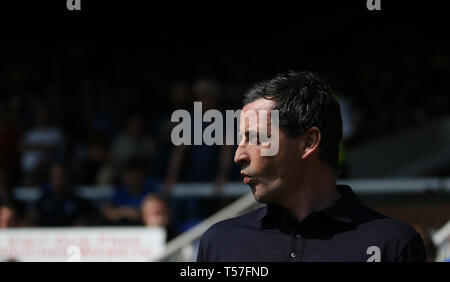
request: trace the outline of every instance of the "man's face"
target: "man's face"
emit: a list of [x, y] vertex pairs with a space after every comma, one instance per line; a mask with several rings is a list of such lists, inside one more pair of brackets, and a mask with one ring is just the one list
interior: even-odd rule
[[169, 215], [167, 207], [165, 203], [159, 200], [149, 200], [143, 204], [141, 212], [142, 212], [142, 217], [143, 221], [146, 226], [161, 226], [163, 227], [168, 225], [169, 221]]
[[[278, 202], [286, 193], [287, 187], [298, 174], [301, 170], [301, 159], [298, 152], [298, 139], [294, 138], [288, 138], [283, 130], [279, 129], [279, 146], [278, 153], [273, 156], [261, 156], [261, 150], [270, 148], [271, 144], [267, 142], [260, 142], [263, 140], [249, 140], [251, 137], [251, 131], [257, 130], [258, 134], [262, 132], [270, 134], [271, 127], [279, 125], [271, 125], [270, 112], [275, 102], [264, 99], [258, 99], [253, 102], [248, 104], [242, 109], [240, 123], [240, 134], [243, 139], [235, 153], [234, 161], [238, 164], [242, 165], [241, 173], [244, 177], [244, 183], [250, 186], [255, 199], [259, 202], [263, 203]], [[266, 111], [267, 118], [265, 123], [259, 121], [259, 111]], [[255, 111], [258, 118], [254, 119], [244, 118], [249, 111]]]
[[15, 224], [13, 224], [14, 220], [14, 211], [8, 207], [0, 207], [0, 229], [2, 228], [6, 228], [11, 227]]

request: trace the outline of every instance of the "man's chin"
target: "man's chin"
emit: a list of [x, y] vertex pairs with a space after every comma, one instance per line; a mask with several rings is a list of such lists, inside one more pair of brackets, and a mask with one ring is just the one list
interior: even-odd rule
[[257, 202], [262, 203], [267, 203], [268, 201], [266, 193], [265, 193], [259, 189], [256, 188], [255, 185], [250, 185], [251, 190], [254, 198]]

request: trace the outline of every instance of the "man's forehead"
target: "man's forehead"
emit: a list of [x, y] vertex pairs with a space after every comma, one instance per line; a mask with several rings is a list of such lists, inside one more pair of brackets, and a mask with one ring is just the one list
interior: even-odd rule
[[262, 98], [260, 98], [244, 106], [242, 110], [244, 112], [246, 112], [250, 110], [255, 110], [253, 111], [258, 112], [260, 110], [264, 110], [270, 113], [270, 111], [273, 107], [275, 103], [275, 101]]
[[[240, 123], [241, 131], [250, 130], [257, 130], [255, 131], [261, 130], [265, 128], [270, 128], [270, 114], [275, 102], [271, 100], [263, 99], [265, 98], [261, 98], [248, 104], [243, 107], [242, 112], [240, 116]], [[260, 114], [263, 114], [266, 118], [266, 122], [260, 125]]]

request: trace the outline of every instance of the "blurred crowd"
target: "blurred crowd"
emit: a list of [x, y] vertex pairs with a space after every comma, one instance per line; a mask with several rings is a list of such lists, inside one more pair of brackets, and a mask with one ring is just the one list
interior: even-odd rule
[[[21, 226], [111, 225], [153, 224], [156, 220], [145, 218], [160, 211], [152, 211], [154, 206], [169, 214], [168, 204], [172, 201], [171, 192], [177, 182], [214, 182], [218, 192], [228, 180], [237, 180], [239, 176], [237, 167], [232, 165], [233, 149], [228, 146], [214, 146], [176, 147], [171, 144], [170, 134], [174, 124], [170, 123], [171, 112], [181, 108], [188, 109], [196, 101], [202, 101], [204, 110], [211, 108], [220, 109], [219, 100], [221, 90], [217, 82], [208, 78], [200, 78], [192, 86], [183, 81], [176, 81], [169, 88], [167, 105], [145, 93], [146, 98], [128, 89], [115, 97], [105, 89], [103, 94], [90, 96], [91, 92], [96, 94], [98, 88], [90, 85], [81, 96], [64, 97], [58, 94], [63, 91], [54, 85], [49, 92], [12, 95], [0, 105], [0, 158], [0, 189], [2, 206], [12, 213], [4, 217], [21, 219], [14, 223]], [[90, 203], [76, 195], [75, 190], [78, 185], [104, 187], [115, 187], [114, 195], [107, 203]], [[186, 203], [179, 201], [170, 204], [176, 206], [179, 225], [191, 220], [198, 220], [212, 212], [208, 207], [198, 208], [196, 199], [189, 199], [192, 213], [187, 214], [179, 208]], [[37, 187], [43, 191], [42, 197], [33, 205], [14, 202], [14, 187]], [[152, 195], [148, 204], [145, 199]]]
[[[239, 109], [242, 93], [258, 80], [270, 78], [277, 72], [303, 68], [300, 58], [260, 68], [261, 63], [232, 56], [225, 52], [217, 58], [200, 61], [191, 66], [183, 61], [179, 70], [174, 62], [166, 66], [163, 58], [159, 62], [159, 68], [152, 69], [152, 58], [139, 62], [140, 55], [122, 55], [113, 61], [100, 56], [98, 51], [86, 55], [82, 49], [74, 48], [67, 52], [46, 53], [44, 57], [16, 55], [5, 61], [0, 76], [0, 227], [13, 226], [132, 225], [162, 225], [171, 230], [170, 234], [181, 232], [186, 221], [203, 219], [219, 207], [217, 203], [200, 204], [195, 198], [179, 201], [170, 196], [175, 184], [185, 182], [211, 182], [219, 192], [227, 181], [240, 181], [239, 168], [233, 162], [234, 146], [172, 146], [170, 133], [174, 125], [170, 120], [172, 112], [177, 109], [192, 110], [194, 100], [203, 102], [203, 109]], [[450, 65], [449, 58], [441, 49], [422, 53], [405, 53], [395, 59], [372, 57], [339, 70], [328, 69], [320, 70], [336, 90], [342, 106], [346, 149], [400, 127], [411, 126], [448, 114]], [[100, 189], [105, 186], [114, 187], [114, 196], [107, 202], [93, 203], [79, 197], [74, 191], [78, 185], [96, 186]], [[31, 204], [18, 202], [13, 197], [15, 187], [39, 187], [43, 193], [39, 200]]]

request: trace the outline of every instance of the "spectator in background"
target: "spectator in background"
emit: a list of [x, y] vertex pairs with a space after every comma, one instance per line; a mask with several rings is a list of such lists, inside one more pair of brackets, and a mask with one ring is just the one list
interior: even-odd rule
[[[233, 147], [225, 145], [223, 146], [208, 146], [204, 144], [200, 146], [193, 146], [191, 152], [188, 169], [187, 181], [213, 181], [215, 184], [218, 191], [222, 189], [223, 185], [228, 181], [229, 173], [233, 158]], [[202, 102], [203, 112], [211, 109], [222, 110], [220, 98], [222, 93], [222, 90], [220, 86], [216, 81], [207, 79], [200, 79], [194, 83], [193, 89], [195, 100]], [[222, 112], [223, 116], [226, 115]]]
[[27, 220], [23, 217], [24, 211], [27, 206], [23, 203], [14, 199], [12, 196], [12, 189], [10, 189], [5, 171], [0, 166], [0, 228], [23, 226], [28, 226]]
[[[166, 179], [166, 187], [169, 192], [172, 185], [179, 180], [189, 182], [208, 182], [213, 181], [219, 190], [227, 180], [230, 166], [232, 160], [233, 148], [230, 146], [209, 146], [205, 144], [198, 146], [179, 146], [174, 148], [171, 157], [171, 162], [169, 165], [168, 175]], [[202, 108], [203, 112], [212, 109], [220, 110], [219, 95], [220, 97], [220, 88], [216, 81], [204, 79], [200, 79], [194, 84], [193, 89], [195, 98], [195, 102], [202, 102]], [[201, 123], [206, 128], [209, 124], [207, 123]]]
[[154, 151], [154, 146], [153, 142], [150, 138], [143, 135], [142, 118], [138, 115], [132, 115], [126, 122], [124, 131], [119, 134], [113, 141], [111, 155], [116, 166], [117, 167], [123, 166], [124, 162], [132, 158], [140, 158], [149, 159]]
[[16, 218], [15, 211], [12, 205], [3, 201], [2, 203], [0, 198], [0, 229], [4, 229], [17, 226], [16, 225]]
[[188, 109], [193, 106], [189, 87], [187, 83], [182, 81], [176, 81], [171, 86], [168, 97], [169, 98], [168, 105], [160, 107], [152, 113], [151, 120], [148, 125], [148, 131], [155, 141], [156, 149], [153, 158], [154, 161], [150, 161], [148, 172], [151, 176], [161, 181], [165, 178], [168, 173], [168, 168], [170, 156], [174, 146], [171, 140], [171, 132], [175, 125], [175, 124], [171, 122], [171, 117], [173, 112], [178, 109]]
[[[229, 169], [232, 162], [233, 150], [232, 146], [209, 146], [204, 144], [197, 146], [178, 146], [174, 148], [170, 157], [168, 173], [165, 184], [165, 192], [169, 193], [173, 185], [179, 180], [189, 182], [214, 182], [219, 191], [223, 185], [227, 180]], [[220, 110], [220, 87], [214, 80], [204, 79], [200, 79], [194, 83], [193, 89], [195, 102], [202, 102], [202, 108], [203, 112], [212, 109]], [[210, 124], [202, 123], [205, 129]]]
[[113, 182], [114, 171], [109, 153], [107, 141], [104, 136], [93, 136], [86, 148], [85, 148], [78, 158], [75, 159], [73, 163], [73, 169], [76, 176], [76, 183], [86, 185], [101, 185], [99, 186], [111, 185]]
[[[16, 217], [16, 213], [13, 205], [9, 203], [5, 202], [3, 202], [0, 198], [0, 230], [5, 229], [17, 227]], [[9, 257], [3, 260], [5, 262], [15, 262], [19, 261], [15, 258], [13, 257]]]
[[148, 194], [158, 192], [158, 184], [154, 181], [152, 179], [146, 180], [145, 173], [145, 164], [139, 159], [131, 159], [126, 162], [122, 175], [122, 184], [116, 188], [113, 196], [110, 202], [104, 203], [101, 209], [104, 217], [110, 224], [125, 225], [139, 225], [140, 221], [140, 209], [143, 200]]
[[97, 100], [92, 102], [89, 113], [87, 118], [88, 120], [89, 131], [96, 134], [101, 134], [111, 138], [116, 130], [116, 124], [115, 117], [117, 106], [113, 103], [115, 102], [110, 91], [104, 86], [99, 89], [100, 94]]
[[20, 167], [19, 162], [20, 156], [19, 149], [18, 145], [20, 140], [20, 134], [21, 134], [19, 126], [14, 122], [12, 116], [14, 115], [11, 111], [7, 111], [0, 103], [0, 170], [3, 170], [4, 174], [9, 176], [8, 179], [9, 182], [15, 182], [19, 176]]
[[[233, 155], [233, 147], [225, 145], [223, 146], [210, 146], [204, 144], [196, 146], [178, 146], [173, 148], [169, 160], [168, 173], [165, 180], [164, 191], [165, 195], [170, 195], [173, 187], [178, 181], [189, 182], [213, 182], [217, 192], [220, 192], [224, 184], [228, 181]], [[172, 204], [174, 211], [175, 219], [176, 223], [191, 222], [186, 229], [195, 224], [200, 220], [210, 215], [215, 210], [216, 203], [208, 203], [201, 205], [198, 197], [192, 196], [182, 200], [175, 200]], [[216, 81], [209, 79], [199, 79], [194, 83], [193, 88], [194, 98], [195, 102], [202, 102], [202, 112], [212, 109], [221, 110], [219, 97], [221, 93], [220, 85]], [[203, 130], [210, 124], [202, 123]]]
[[171, 240], [177, 235], [171, 223], [171, 219], [169, 207], [167, 203], [163, 198], [153, 194], [149, 194], [143, 199], [141, 207], [141, 215], [142, 221], [145, 226], [152, 227], [162, 227], [166, 229], [167, 235], [167, 241]]
[[9, 198], [10, 193], [9, 189], [10, 190], [7, 183], [5, 170], [0, 166], [0, 201], [5, 201]]
[[30, 174], [54, 161], [58, 161], [62, 159], [64, 151], [65, 143], [63, 133], [60, 129], [52, 125], [50, 119], [49, 114], [45, 108], [41, 107], [36, 109], [36, 126], [25, 132], [22, 141], [22, 169], [25, 174]]
[[39, 200], [37, 204], [37, 216], [39, 225], [44, 226], [72, 226], [89, 225], [93, 222], [96, 223], [94, 220], [95, 210], [89, 202], [76, 195], [69, 178], [65, 166], [56, 162], [50, 167], [49, 183], [43, 187], [44, 194]]

